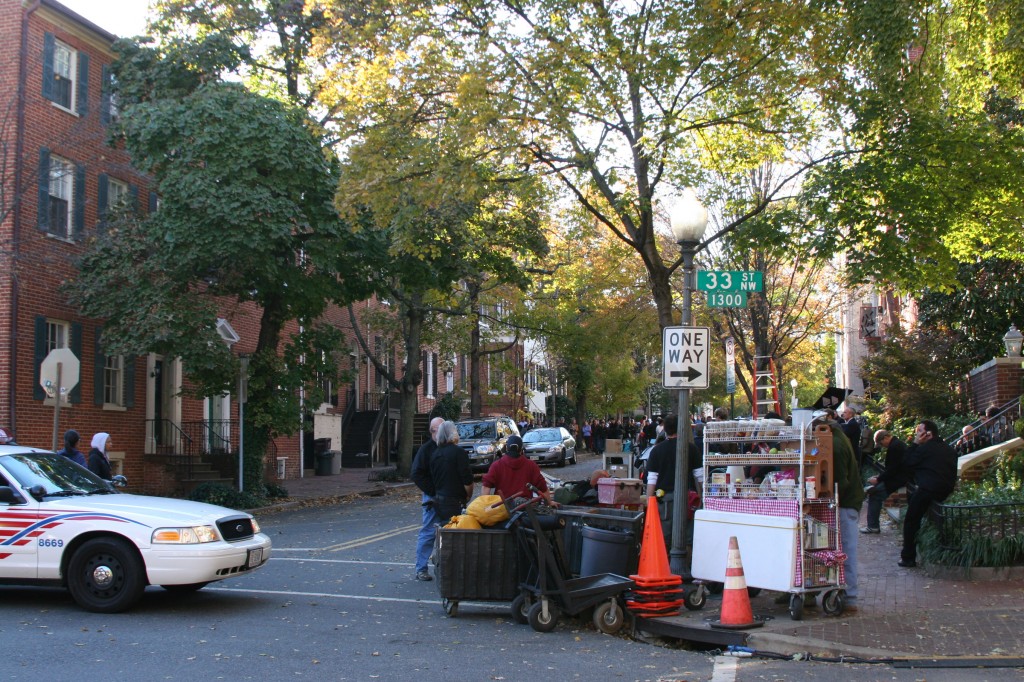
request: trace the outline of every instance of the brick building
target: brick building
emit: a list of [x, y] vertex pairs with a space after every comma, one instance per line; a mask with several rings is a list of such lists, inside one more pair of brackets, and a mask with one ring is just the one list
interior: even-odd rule
[[[106, 355], [99, 342], [103, 321], [82, 318], [59, 291], [92, 237], [103, 230], [109, 210], [127, 204], [142, 213], [158, 209], [157, 198], [123, 152], [106, 144], [108, 125], [118, 110], [107, 89], [114, 36], [53, 0], [0, 0], [0, 95], [3, 99], [0, 213], [0, 426], [13, 432], [20, 443], [49, 447], [53, 438], [56, 401], [41, 384], [49, 377], [43, 360], [55, 349], [69, 349], [79, 361], [79, 382], [61, 404], [57, 434], [74, 427], [82, 434], [84, 452], [93, 434], [104, 430], [112, 435], [110, 456], [115, 472], [126, 474], [134, 491], [180, 495], [204, 477], [230, 481], [237, 471], [239, 404], [231, 393], [199, 400], [181, 396], [183, 374], [180, 361], [152, 354], [132, 358]], [[265, 466], [270, 478], [295, 478], [311, 473], [314, 448], [366, 452], [375, 464], [387, 462], [398, 431], [398, 400], [383, 409], [382, 397], [390, 393], [385, 381], [357, 344], [347, 310], [329, 310], [327, 320], [344, 331], [352, 351], [337, 362], [352, 378], [350, 384], [326, 386], [329, 397], [299, 435], [274, 441]], [[525, 362], [521, 344], [506, 353], [506, 364], [491, 359], [481, 367], [485, 414], [513, 414], [525, 404], [526, 383], [506, 376], [508, 363], [518, 366]], [[468, 362], [460, 357], [446, 359], [427, 351], [421, 358], [424, 379], [418, 395], [418, 412], [427, 413], [445, 392], [466, 393]], [[260, 311], [252, 305], [226, 305], [217, 330], [235, 354], [255, 351]], [[370, 327], [358, 322], [370, 349], [390, 367], [401, 367], [403, 358]], [[356, 439], [360, 415], [377, 424], [375, 432]], [[381, 305], [371, 300], [355, 306], [357, 322], [364, 312]]]

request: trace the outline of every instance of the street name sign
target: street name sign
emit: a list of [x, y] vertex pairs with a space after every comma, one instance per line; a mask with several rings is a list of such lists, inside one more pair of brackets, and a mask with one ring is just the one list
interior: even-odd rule
[[663, 329], [663, 386], [668, 389], [699, 388], [709, 388], [709, 365], [710, 331], [708, 327], [680, 327], [667, 327]]
[[737, 308], [747, 308], [747, 291], [708, 291], [706, 294], [708, 307], [715, 308], [722, 308], [726, 307]]
[[759, 271], [697, 271], [697, 290], [711, 292], [745, 292], [749, 291], [760, 292], [763, 288], [763, 273]]

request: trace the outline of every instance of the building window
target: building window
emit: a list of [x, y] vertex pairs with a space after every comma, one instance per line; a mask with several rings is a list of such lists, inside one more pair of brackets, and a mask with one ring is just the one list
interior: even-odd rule
[[122, 210], [128, 205], [129, 197], [129, 187], [126, 183], [113, 179], [108, 179], [108, 210], [112, 212]]
[[104, 368], [104, 395], [103, 400], [104, 404], [111, 405], [123, 406], [124, 402], [123, 396], [124, 376], [124, 363], [123, 356], [106, 356]]
[[459, 389], [464, 392], [467, 390], [469, 379], [469, 359], [467, 355], [464, 354], [459, 356]]
[[48, 320], [46, 322], [46, 331], [45, 350], [46, 354], [58, 348], [70, 348], [70, 327], [69, 323], [62, 321]]
[[57, 40], [53, 33], [44, 33], [42, 96], [60, 108], [83, 117], [88, 111], [88, 83], [89, 57], [66, 44]]
[[75, 83], [76, 59], [76, 52], [62, 43], [55, 41], [53, 63], [54, 79], [53, 102], [69, 110], [73, 110]]
[[50, 157], [49, 185], [48, 218], [49, 232], [61, 236], [70, 237], [73, 232], [72, 223], [74, 188], [74, 178], [75, 168], [70, 162], [55, 156]]

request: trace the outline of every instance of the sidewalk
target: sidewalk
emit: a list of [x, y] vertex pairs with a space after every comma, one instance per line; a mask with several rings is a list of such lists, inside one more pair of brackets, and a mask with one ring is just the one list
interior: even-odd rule
[[[821, 656], [842, 656], [867, 659], [906, 659], [948, 657], [1020, 658], [1016, 665], [1024, 665], [1024, 578], [1020, 572], [1001, 578], [988, 579], [991, 572], [982, 568], [972, 580], [933, 578], [923, 568], [905, 569], [897, 567], [901, 542], [899, 528], [884, 514], [881, 535], [859, 535], [860, 594], [857, 612], [836, 617], [826, 617], [819, 606], [805, 608], [802, 621], [791, 621], [786, 605], [774, 605], [774, 593], [765, 592], [750, 600], [755, 616], [766, 621], [763, 627], [745, 631], [748, 648], [789, 655], [808, 653]], [[409, 482], [382, 482], [370, 480], [381, 469], [343, 469], [340, 475], [314, 476], [282, 482], [291, 495], [287, 502], [260, 510], [262, 514], [315, 502], [319, 504], [342, 503], [347, 495], [383, 495], [391, 488], [411, 486]], [[721, 598], [712, 596], [703, 610], [682, 613], [677, 620], [695, 628], [718, 620]], [[743, 563], [756, 560], [752, 557], [742, 556]]]

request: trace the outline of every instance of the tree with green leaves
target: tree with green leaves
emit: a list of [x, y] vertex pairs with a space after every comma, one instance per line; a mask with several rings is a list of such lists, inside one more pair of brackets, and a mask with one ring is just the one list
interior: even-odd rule
[[114, 222], [93, 244], [81, 263], [81, 274], [68, 284], [71, 298], [86, 315], [106, 319], [102, 343], [109, 352], [130, 355], [152, 352], [181, 358], [189, 385], [198, 396], [220, 394], [234, 387], [239, 363], [216, 333], [217, 317], [223, 309], [253, 305], [259, 318], [259, 333], [250, 364], [247, 446], [253, 454], [247, 484], [261, 482], [260, 455], [268, 437], [299, 429], [299, 387], [308, 387], [307, 397], [317, 403], [315, 377], [335, 372], [329, 353], [340, 347], [340, 333], [319, 321], [329, 302], [345, 303], [366, 294], [362, 281], [346, 277], [356, 256], [348, 244], [348, 232], [333, 206], [338, 164], [323, 148], [304, 111], [248, 91], [241, 84], [220, 82], [192, 61], [184, 63], [145, 45], [120, 43], [121, 61], [116, 63], [119, 110], [115, 139], [126, 148], [137, 168], [151, 176], [160, 200], [159, 210]]
[[949, 338], [952, 343], [950, 353], [967, 371], [1005, 353], [1002, 338], [1013, 323], [1024, 327], [1024, 262], [990, 259], [959, 265], [953, 292], [927, 291], [918, 300], [919, 323], [922, 327]]
[[[830, 26], [835, 20], [834, 7], [782, 1], [737, 5], [726, 3], [565, 3], [558, 0], [453, 0], [444, 7], [446, 23], [480, 48], [479, 60], [490, 60], [493, 78], [488, 95], [503, 102], [501, 110], [528, 130], [526, 149], [533, 162], [558, 181], [599, 223], [605, 225], [645, 265], [648, 287], [662, 328], [679, 321], [673, 307], [671, 278], [682, 262], [674, 246], [667, 253], [656, 233], [665, 226], [665, 208], [684, 186], [702, 186], [705, 202], [728, 200], [727, 187], [767, 159], [791, 165], [793, 177], [814, 160], [807, 153], [811, 140], [826, 122], [820, 114], [825, 87], [844, 66], [836, 61]], [[712, 242], [766, 209], [780, 194], [739, 197], [722, 212], [734, 217], [707, 238]]]
[[851, 122], [845, 142], [852, 154], [822, 166], [810, 175], [807, 195], [821, 227], [815, 244], [824, 254], [843, 253], [850, 280], [890, 285], [900, 292], [948, 291], [955, 287], [957, 264], [987, 259], [1024, 260], [1024, 185], [1020, 181], [1024, 152], [1024, 110], [1021, 105], [1024, 64], [1021, 34], [1021, 5], [1018, 1], [982, 3], [960, 0], [950, 2], [867, 0], [849, 6], [847, 62], [852, 86], [843, 108]]

